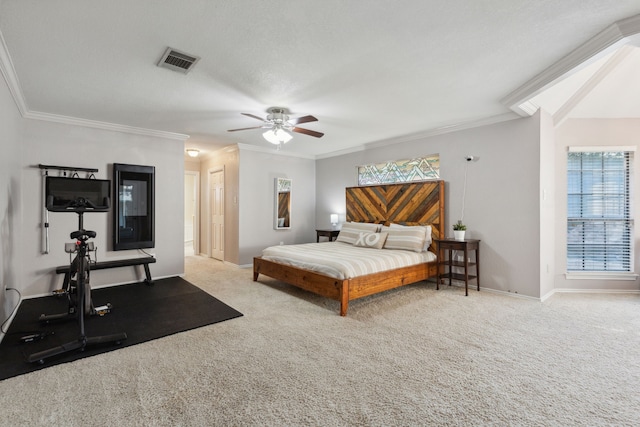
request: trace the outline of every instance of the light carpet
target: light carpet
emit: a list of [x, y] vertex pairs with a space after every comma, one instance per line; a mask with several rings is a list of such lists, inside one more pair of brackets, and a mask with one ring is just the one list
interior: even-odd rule
[[0, 382], [0, 425], [17, 426], [61, 425], [192, 426], [310, 425], [317, 426], [507, 425], [512, 426], [636, 426], [640, 417], [640, 297], [636, 294], [557, 294], [545, 303], [486, 292], [471, 291], [466, 298], [461, 288], [444, 286], [437, 292], [434, 283], [420, 283], [351, 302], [347, 318], [338, 316], [338, 304], [262, 276], [259, 283], [253, 282], [251, 269], [240, 269], [201, 257], [187, 257], [185, 279], [244, 313], [243, 317], [6, 380]]

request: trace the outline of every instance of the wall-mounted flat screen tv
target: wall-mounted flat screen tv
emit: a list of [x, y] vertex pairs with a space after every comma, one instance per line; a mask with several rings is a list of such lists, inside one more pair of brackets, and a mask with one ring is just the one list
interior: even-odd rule
[[115, 163], [113, 169], [114, 191], [114, 251], [121, 250], [151, 248], [155, 247], [155, 211], [154, 193], [155, 189], [155, 168], [151, 166], [145, 166]]
[[110, 208], [110, 180], [105, 180], [47, 176], [45, 186], [46, 207], [48, 211], [59, 212], [108, 212]]

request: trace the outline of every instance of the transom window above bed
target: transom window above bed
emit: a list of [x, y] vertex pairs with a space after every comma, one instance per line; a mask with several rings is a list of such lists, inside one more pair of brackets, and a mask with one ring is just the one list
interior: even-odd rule
[[391, 161], [383, 163], [365, 165], [357, 167], [358, 177], [358, 185], [369, 185], [388, 184], [430, 180], [436, 180], [440, 178], [439, 171], [439, 154], [433, 154], [427, 156], [410, 159]]

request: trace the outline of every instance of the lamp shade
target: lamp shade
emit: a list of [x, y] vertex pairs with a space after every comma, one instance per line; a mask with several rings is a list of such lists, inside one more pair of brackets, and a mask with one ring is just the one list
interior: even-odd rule
[[263, 137], [269, 142], [276, 145], [283, 143], [286, 143], [292, 139], [292, 135], [280, 128], [271, 129], [263, 133]]
[[330, 221], [332, 225], [337, 225], [338, 221], [338, 214], [331, 214], [330, 217]]

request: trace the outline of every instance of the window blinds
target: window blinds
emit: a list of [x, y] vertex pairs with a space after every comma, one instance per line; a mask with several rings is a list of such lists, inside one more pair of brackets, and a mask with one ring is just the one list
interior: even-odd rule
[[631, 151], [597, 151], [578, 152], [570, 150], [568, 154], [568, 201], [567, 224], [567, 271], [604, 272], [632, 272], [633, 253], [632, 248], [633, 222], [630, 209], [631, 203], [630, 186], [631, 160], [633, 155]]

